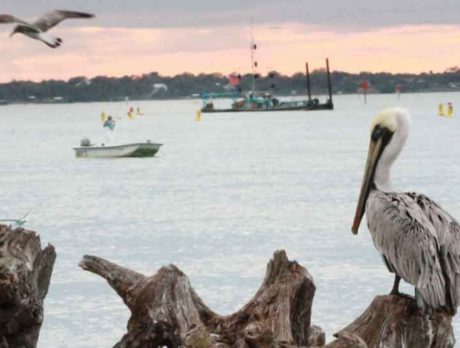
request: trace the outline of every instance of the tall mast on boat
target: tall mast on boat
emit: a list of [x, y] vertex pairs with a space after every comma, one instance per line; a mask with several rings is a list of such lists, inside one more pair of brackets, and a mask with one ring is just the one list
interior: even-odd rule
[[258, 64], [255, 60], [255, 51], [257, 48], [257, 46], [254, 41], [253, 28], [253, 22], [251, 18], [251, 63], [252, 83], [252, 95], [255, 96], [256, 69]]
[[311, 102], [311, 93], [310, 82], [310, 78], [308, 62], [305, 63], [306, 71], [306, 81], [307, 89], [308, 101]]
[[326, 58], [326, 65], [327, 79], [328, 91], [329, 97], [328, 104], [329, 102], [332, 106], [333, 105], [332, 98], [332, 89], [330, 73], [329, 60], [330, 59]]

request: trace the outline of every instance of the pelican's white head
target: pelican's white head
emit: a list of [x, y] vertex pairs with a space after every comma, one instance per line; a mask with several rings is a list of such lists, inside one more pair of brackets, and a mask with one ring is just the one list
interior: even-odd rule
[[408, 137], [410, 125], [410, 117], [407, 111], [401, 108], [391, 108], [383, 111], [374, 118], [371, 129], [371, 142], [377, 143], [381, 138], [381, 155], [377, 154], [375, 171], [373, 181], [376, 187], [383, 191], [387, 191], [391, 190], [390, 171], [391, 166], [399, 155]]
[[401, 151], [406, 141], [409, 132], [410, 122], [410, 118], [408, 113], [405, 109], [399, 108], [391, 108], [383, 111], [376, 116], [372, 122], [369, 151], [363, 181], [353, 224], [352, 231], [356, 234], [361, 220], [364, 214], [366, 202], [370, 192], [374, 188], [384, 191], [391, 191], [390, 172], [391, 166]]

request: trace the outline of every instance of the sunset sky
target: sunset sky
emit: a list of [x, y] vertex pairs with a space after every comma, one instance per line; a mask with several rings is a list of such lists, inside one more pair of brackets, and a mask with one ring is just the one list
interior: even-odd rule
[[13, 25], [0, 24], [0, 81], [20, 80], [65, 79], [75, 76], [87, 76], [108, 75], [112, 76], [135, 75], [156, 71], [163, 75], [172, 75], [184, 72], [204, 73], [237, 71], [243, 73], [250, 70], [249, 46], [252, 20], [254, 38], [259, 48], [256, 53], [260, 74], [273, 69], [286, 74], [303, 71], [304, 62], [308, 60], [312, 69], [324, 67], [324, 57], [330, 57], [332, 69], [350, 72], [370, 71], [405, 72], [443, 71], [449, 67], [460, 65], [460, 0], [388, 0], [384, 1], [342, 0], [256, 0], [213, 0], [170, 0], [166, 1], [144, 0], [33, 0], [1, 0], [0, 13], [8, 13], [29, 21], [52, 9], [79, 10], [96, 14], [96, 18], [89, 20], [69, 20], [50, 30], [50, 34], [64, 39], [63, 47], [51, 49], [41, 43], [20, 35], [9, 38]]

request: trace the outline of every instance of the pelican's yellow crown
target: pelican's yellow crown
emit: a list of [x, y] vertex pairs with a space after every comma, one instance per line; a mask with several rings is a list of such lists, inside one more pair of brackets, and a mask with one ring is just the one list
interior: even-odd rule
[[371, 126], [371, 133], [377, 125], [386, 128], [392, 132], [395, 132], [398, 126], [397, 114], [396, 113], [397, 109], [391, 108], [383, 111], [378, 114], [373, 120]]

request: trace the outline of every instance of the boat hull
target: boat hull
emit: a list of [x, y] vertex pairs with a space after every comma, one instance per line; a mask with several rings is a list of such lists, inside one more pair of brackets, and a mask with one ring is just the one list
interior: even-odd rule
[[98, 147], [94, 146], [86, 146], [74, 148], [75, 154], [77, 158], [112, 158], [135, 157], [153, 157], [159, 150], [162, 144], [150, 143], [136, 143], [132, 144], [129, 144], [113, 146], [102, 146]]
[[333, 110], [333, 103], [324, 103], [326, 104], [306, 105], [300, 105], [294, 106], [290, 105], [286, 106], [281, 105], [268, 108], [231, 108], [225, 109], [203, 108], [201, 110], [202, 113], [222, 113], [245, 112], [260, 112], [283, 111], [304, 111], [327, 110]]

